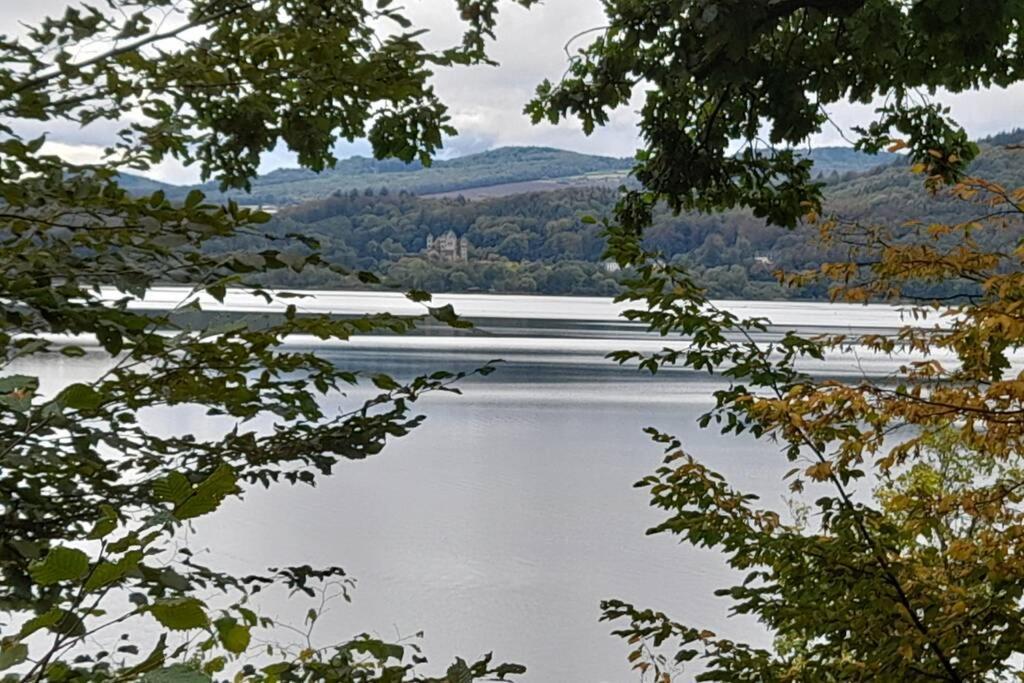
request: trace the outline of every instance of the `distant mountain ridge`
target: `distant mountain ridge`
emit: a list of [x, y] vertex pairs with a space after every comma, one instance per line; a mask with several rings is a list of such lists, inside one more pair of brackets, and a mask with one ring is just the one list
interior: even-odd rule
[[[214, 182], [197, 186], [213, 198], [230, 197], [247, 204], [284, 205], [325, 198], [337, 193], [372, 190], [404, 191], [419, 195], [451, 195], [465, 191], [469, 197], [501, 196], [571, 187], [615, 187], [623, 183], [634, 163], [633, 159], [584, 154], [548, 147], [503, 147], [484, 152], [448, 159], [437, 160], [428, 168], [416, 162], [407, 164], [398, 160], [378, 160], [357, 156], [339, 161], [335, 168], [319, 173], [297, 168], [278, 169], [253, 180], [251, 193], [232, 191], [222, 195]], [[893, 162], [899, 155], [885, 153], [873, 156], [842, 147], [821, 147], [806, 153], [815, 163], [815, 172], [828, 176], [832, 174], [861, 173]], [[162, 189], [171, 197], [182, 196], [195, 186], [173, 186], [144, 178], [125, 174], [126, 190], [141, 193]]]
[[815, 175], [820, 174], [827, 176], [834, 174], [843, 175], [849, 173], [864, 173], [883, 166], [889, 166], [906, 158], [902, 155], [888, 152], [880, 152], [874, 156], [848, 147], [822, 147], [803, 154], [813, 161]]
[[[435, 160], [429, 168], [415, 162], [408, 165], [396, 160], [376, 160], [363, 157], [354, 157], [339, 161], [336, 167], [318, 174], [302, 169], [279, 169], [254, 180], [250, 195], [231, 191], [227, 196], [252, 203], [286, 204], [324, 198], [336, 193], [386, 188], [390, 191], [405, 191], [415, 194], [432, 194], [517, 182], [583, 177], [594, 174], [612, 174], [623, 179], [633, 164], [632, 159], [597, 156], [544, 147], [505, 147], [489, 151], [450, 159]], [[216, 184], [210, 183], [200, 188], [212, 195], [217, 194]]]
[[117, 176], [120, 187], [132, 194], [151, 194], [159, 190], [162, 190], [169, 195], [174, 195], [185, 192], [190, 188], [151, 179], [146, 177], [128, 173], [121, 173]]

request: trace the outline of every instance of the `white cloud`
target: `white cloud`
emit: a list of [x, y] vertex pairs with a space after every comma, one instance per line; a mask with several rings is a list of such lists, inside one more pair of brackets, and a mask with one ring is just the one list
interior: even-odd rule
[[[1024, 111], [1024, 83], [1019, 83], [1006, 88], [996, 88], [952, 94], [947, 91], [940, 91], [930, 100], [949, 107], [953, 118], [975, 139], [1024, 126], [1020, 112]], [[837, 127], [848, 133], [853, 126], [864, 125], [875, 116], [875, 109], [884, 103], [880, 98], [869, 105], [843, 103], [830, 106], [829, 113]], [[847, 144], [835, 126], [828, 126], [812, 141], [818, 145], [842, 145]]]
[[68, 143], [49, 139], [40, 150], [44, 154], [56, 156], [72, 164], [93, 164], [99, 162], [103, 155], [103, 148], [98, 146]]

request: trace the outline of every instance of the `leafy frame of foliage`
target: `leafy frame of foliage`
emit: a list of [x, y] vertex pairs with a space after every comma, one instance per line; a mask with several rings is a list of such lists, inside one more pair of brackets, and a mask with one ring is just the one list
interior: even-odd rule
[[[313, 268], [345, 273], [319, 256], [317, 242], [301, 236], [271, 236], [260, 251], [208, 249], [238, 234], [260, 235], [270, 216], [232, 201], [213, 205], [197, 190], [173, 202], [160, 190], [139, 198], [119, 187], [119, 170], [147, 169], [169, 158], [198, 166], [225, 187], [247, 187], [262, 153], [284, 142], [307, 168], [321, 169], [334, 163], [331, 150], [339, 138], [369, 137], [376, 155], [427, 162], [451, 130], [445, 108], [429, 86], [430, 69], [486, 61], [484, 48], [497, 16], [493, 0], [456, 0], [467, 29], [462, 43], [436, 53], [425, 50], [403, 12], [384, 0], [371, 9], [360, 1], [274, 0], [112, 0], [78, 6], [0, 42], [0, 357], [5, 372], [0, 382], [0, 670], [21, 681], [151, 680], [192, 681], [230, 673], [239, 681], [463, 681], [521, 673], [521, 666], [457, 660], [440, 680], [422, 676], [416, 651], [367, 636], [254, 666], [239, 659], [250, 651], [253, 631], [273, 625], [255, 611], [253, 596], [271, 584], [312, 596], [321, 585], [347, 581], [341, 568], [281, 567], [241, 577], [206, 566], [187, 548], [171, 545], [178, 530], [253, 486], [283, 483], [312, 485], [341, 461], [368, 458], [421, 423], [414, 402], [428, 392], [451, 391], [464, 374], [439, 372], [402, 383], [384, 374], [365, 378], [286, 342], [299, 336], [339, 340], [370, 332], [406, 333], [427, 315], [455, 327], [466, 326], [449, 307], [431, 307], [424, 291], [408, 295], [425, 305], [423, 316], [375, 315], [352, 319], [303, 315], [291, 295], [259, 287], [260, 275]], [[76, 165], [45, 152], [45, 136], [27, 140], [20, 132], [25, 121], [124, 124], [119, 140], [98, 164]], [[214, 438], [156, 434], [139, 419], [140, 410], [190, 405], [229, 419], [235, 427]], [[107, 364], [100, 378], [53, 388], [15, 370], [60, 354], [71, 357], [101, 353]], [[240, 287], [278, 307], [279, 317], [226, 321], [196, 317], [205, 294], [221, 300]], [[380, 393], [347, 412], [329, 413], [321, 399], [368, 378]], [[182, 300], [172, 311], [149, 311], [136, 305], [153, 286], [184, 285]], [[130, 635], [114, 652], [91, 649], [92, 639], [122, 627]], [[162, 631], [143, 651], [133, 624], [148, 619]]]
[[[740, 205], [775, 224], [794, 227], [808, 206], [820, 208], [822, 184], [812, 179], [811, 164], [792, 149], [829, 124], [826, 107], [842, 100], [869, 104], [878, 96], [886, 99], [873, 123], [857, 131], [857, 147], [878, 152], [899, 137], [915, 162], [926, 166], [929, 174], [951, 183], [978, 151], [945, 108], [928, 97], [941, 88], [954, 93], [984, 86], [1005, 86], [1018, 81], [1024, 55], [1018, 48], [1024, 7], [1014, 0], [999, 0], [977, 7], [936, 0], [905, 2], [898, 0], [616, 0], [605, 4], [607, 25], [581, 35], [596, 36], [572, 55], [566, 75], [556, 83], [544, 81], [525, 110], [535, 122], [578, 116], [586, 132], [608, 122], [610, 110], [627, 105], [642, 89], [641, 128], [643, 143], [634, 172], [644, 188], [627, 192], [618, 206], [617, 221], [638, 231], [645, 227], [657, 202], [664, 201], [674, 210], [718, 211]], [[736, 140], [744, 142], [739, 152], [732, 152]]]
[[[686, 274], [636, 249], [629, 233], [612, 231], [640, 266], [624, 298], [644, 305], [626, 314], [664, 336], [682, 336], [685, 344], [648, 355], [625, 351], [613, 355], [620, 362], [635, 362], [652, 372], [675, 364], [719, 374], [728, 384], [714, 393], [716, 407], [701, 418], [702, 425], [777, 443], [794, 466], [786, 476], [796, 497], [808, 480], [832, 485], [832, 493], [820, 494], [788, 522], [779, 511], [760, 507], [756, 496], [737, 490], [669, 435], [649, 430], [667, 451], [663, 466], [637, 484], [668, 517], [649, 533], [671, 533], [694, 545], [718, 549], [745, 579], [716, 593], [732, 600], [734, 612], [754, 615], [777, 636], [774, 649], [753, 648], [675, 621], [663, 613], [614, 600], [604, 602], [604, 619], [627, 622], [616, 632], [635, 646], [629, 656], [637, 668], [667, 682], [686, 661], [701, 660], [697, 681], [903, 680], [991, 681], [1020, 677], [1021, 611], [1024, 577], [1019, 545], [1024, 529], [1024, 464], [1021, 460], [1024, 373], [1012, 361], [1024, 346], [1024, 325], [1020, 317], [1022, 250], [991, 251], [978, 236], [990, 231], [1018, 233], [1024, 221], [1024, 189], [1012, 190], [979, 178], [965, 177], [947, 191], [976, 207], [976, 217], [958, 224], [873, 226], [810, 214], [825, 240], [845, 245], [847, 258], [805, 273], [779, 274], [791, 287], [819, 281], [830, 283], [833, 297], [846, 302], [889, 301], [902, 305], [908, 322], [893, 334], [839, 335], [805, 338], [791, 332], [768, 344], [756, 340], [769, 321], [742, 320], [714, 306]], [[799, 368], [801, 359], [853, 352], [909, 359], [887, 381], [818, 379]], [[951, 280], [972, 284], [976, 291], [952, 301], [914, 298], [915, 286]]]

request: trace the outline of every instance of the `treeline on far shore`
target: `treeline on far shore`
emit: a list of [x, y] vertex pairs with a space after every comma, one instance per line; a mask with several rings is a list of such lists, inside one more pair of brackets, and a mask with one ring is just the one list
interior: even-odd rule
[[[610, 296], [618, 292], [621, 273], [603, 259], [604, 241], [600, 219], [610, 217], [618, 193], [608, 187], [580, 187], [470, 201], [462, 197], [426, 198], [385, 188], [337, 192], [331, 197], [284, 209], [267, 227], [275, 235], [299, 234], [319, 241], [325, 258], [352, 271], [370, 271], [402, 287], [437, 291]], [[796, 292], [779, 285], [776, 273], [800, 271], [848, 256], [846, 246], [820, 244], [816, 229], [806, 226], [791, 230], [770, 226], [746, 212], [730, 211], [711, 215], [675, 214], [661, 209], [645, 234], [646, 247], [661, 252], [666, 260], [685, 264], [712, 297], [766, 299], [827, 297], [825, 288], [805, 287]], [[968, 220], [983, 208], [941, 195], [930, 197], [920, 189], [922, 180], [903, 163], [893, 163], [867, 172], [820, 178], [826, 184], [827, 208], [845, 220], [896, 225], [912, 219], [920, 222]], [[979, 174], [1012, 187], [1024, 185], [1024, 172], [1004, 146], [1024, 138], [1020, 131], [989, 140], [977, 165]], [[356, 278], [316, 269], [277, 275], [269, 284], [289, 287], [336, 288], [364, 287]], [[427, 239], [450, 231], [470, 245], [465, 260], [427, 252]], [[975, 237], [991, 246], [1015, 245], [1019, 230], [981, 232]], [[260, 237], [236, 237], [222, 248], [260, 248]], [[921, 290], [925, 296], [957, 295], [941, 283]], [[915, 239], [913, 229], [907, 228], [905, 239]]]

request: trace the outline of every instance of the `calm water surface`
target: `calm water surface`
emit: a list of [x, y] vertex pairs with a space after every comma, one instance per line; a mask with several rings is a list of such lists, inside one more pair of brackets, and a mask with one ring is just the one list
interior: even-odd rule
[[[496, 374], [463, 382], [463, 396], [429, 396], [418, 405], [428, 417], [424, 425], [365, 462], [343, 462], [321, 486], [249, 491], [244, 503], [230, 505], [196, 528], [196, 546], [217, 549], [203, 559], [219, 567], [247, 571], [287, 564], [340, 565], [359, 581], [350, 604], [336, 603], [317, 627], [322, 643], [367, 631], [392, 640], [425, 631], [422, 643], [433, 664], [457, 655], [471, 657], [494, 650], [496, 660], [525, 663], [528, 683], [595, 683], [639, 680], [626, 663], [627, 647], [599, 620], [599, 601], [610, 596], [661, 609], [676, 619], [764, 647], [771, 640], [755, 621], [728, 615], [728, 604], [712, 594], [734, 578], [717, 555], [677, 544], [671, 537], [646, 537], [644, 531], [662, 518], [632, 484], [660, 464], [660, 449], [641, 432], [649, 424], [682, 437], [686, 449], [726, 475], [734, 485], [763, 496], [766, 505], [784, 509], [784, 487], [779, 478], [790, 467], [774, 446], [697, 429], [695, 419], [710, 406], [715, 383], [706, 376], [678, 371], [650, 377], [601, 359], [605, 352], [627, 346], [662, 347], [664, 340], [646, 338], [616, 319], [618, 307], [598, 298], [448, 296], [458, 311], [481, 322], [482, 332], [472, 337], [364, 338], [353, 344], [319, 347], [320, 352], [340, 365], [409, 377], [431, 369], [470, 370], [491, 357], [507, 360]], [[742, 313], [771, 316], [784, 329], [860, 331], [890, 328], [900, 321], [893, 309], [796, 304], [733, 302]], [[356, 313], [387, 309], [405, 313], [406, 302], [386, 295], [336, 293], [305, 302], [306, 309]], [[186, 410], [150, 415], [160, 429], [212, 434], [227, 425]], [[63, 383], [95, 374], [100, 362], [86, 357], [44, 367], [44, 382]], [[893, 363], [846, 356], [816, 369], [837, 374], [890, 372]], [[270, 598], [270, 614], [299, 625], [310, 603], [280, 596]], [[230, 310], [259, 310], [249, 302], [228, 300]], [[336, 402], [349, 406], [364, 396], [357, 392]]]

